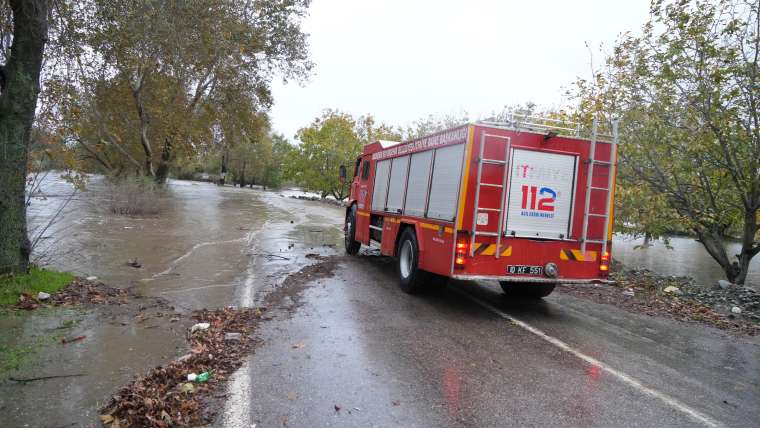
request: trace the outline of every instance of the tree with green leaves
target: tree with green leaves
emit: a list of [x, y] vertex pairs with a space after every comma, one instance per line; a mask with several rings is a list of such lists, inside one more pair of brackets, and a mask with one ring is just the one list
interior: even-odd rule
[[301, 142], [298, 150], [298, 154], [291, 166], [293, 178], [307, 189], [319, 192], [322, 198], [331, 195], [340, 200], [345, 199], [348, 188], [345, 183], [340, 183], [338, 171], [340, 165], [352, 165], [362, 146], [362, 142], [355, 132], [356, 122], [350, 115], [336, 111], [327, 110], [309, 126], [298, 131], [297, 138]]
[[[631, 225], [656, 233], [678, 224], [694, 233], [710, 255], [718, 262], [731, 282], [744, 284], [752, 257], [760, 253], [759, 224], [760, 190], [760, 2], [744, 0], [696, 1], [681, 0], [668, 2], [656, 0], [651, 3], [651, 19], [640, 36], [627, 35], [618, 43], [603, 69], [590, 82], [580, 81], [575, 90], [580, 102], [579, 117], [588, 121], [594, 115], [607, 113], [621, 118], [620, 173], [622, 187], [638, 187], [640, 195], [636, 198], [644, 207]], [[728, 254], [726, 241], [737, 234], [741, 244], [739, 254]], [[654, 221], [644, 221], [650, 215]]]
[[48, 29], [48, 0], [9, 0], [7, 4], [0, 2], [0, 274], [13, 273], [24, 273], [28, 270], [31, 247], [27, 234], [25, 187], [27, 174], [30, 138], [40, 87], [40, 76]]
[[51, 103], [59, 103], [55, 111], [61, 112], [57, 122], [63, 139], [77, 143], [85, 157], [105, 172], [138, 171], [163, 183], [176, 156], [192, 155], [208, 145], [225, 144], [240, 137], [240, 127], [229, 125], [244, 116], [243, 124], [267, 111], [272, 103], [270, 85], [275, 73], [284, 79], [301, 79], [307, 76], [312, 65], [308, 58], [306, 35], [301, 31], [300, 20], [305, 16], [310, 0], [257, 0], [245, 2], [226, 0], [208, 0], [185, 2], [150, 0], [89, 0], [81, 2], [61, 2], [62, 34], [75, 41], [78, 46], [56, 50], [52, 56], [54, 70], [67, 70], [67, 73], [51, 73]]

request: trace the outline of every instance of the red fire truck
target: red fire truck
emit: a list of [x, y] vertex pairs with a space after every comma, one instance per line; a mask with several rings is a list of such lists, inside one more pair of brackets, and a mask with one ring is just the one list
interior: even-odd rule
[[396, 257], [401, 289], [412, 294], [441, 279], [498, 280], [505, 292], [534, 297], [544, 297], [551, 293], [557, 283], [583, 283], [607, 280], [610, 256], [617, 146], [617, 123], [611, 125], [611, 135], [601, 135], [595, 122], [589, 138], [580, 138], [580, 128], [571, 128], [564, 122], [513, 116], [506, 122], [477, 122], [406, 142], [377, 141], [366, 145], [356, 162], [345, 219], [345, 243], [347, 254], [358, 254], [361, 245], [379, 247], [381, 254]]

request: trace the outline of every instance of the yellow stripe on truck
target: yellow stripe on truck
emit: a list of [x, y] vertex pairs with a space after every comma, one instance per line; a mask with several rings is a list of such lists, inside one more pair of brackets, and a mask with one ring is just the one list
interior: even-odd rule
[[[491, 256], [495, 255], [496, 251], [496, 244], [475, 243], [475, 254], [478, 255]], [[511, 256], [512, 252], [512, 248], [510, 245], [501, 252], [501, 257], [507, 257]], [[483, 248], [483, 250], [480, 249]]]
[[460, 198], [458, 212], [458, 222], [457, 226], [458, 230], [462, 230], [465, 203], [466, 199], [468, 181], [470, 169], [472, 148], [474, 139], [474, 127], [470, 125], [467, 138], [465, 154], [463, 176], [460, 192]]
[[597, 252], [593, 251], [586, 251], [585, 254], [581, 251], [576, 249], [561, 249], [560, 252], [560, 260], [581, 261], [586, 261], [590, 262], [592, 261], [596, 261], [597, 256]]
[[449, 233], [449, 234], [453, 233], [453, 228], [449, 227], [444, 227], [439, 225], [427, 223], [420, 223], [420, 227], [431, 230], [436, 230], [436, 231], [442, 228], [443, 228], [445, 233]]

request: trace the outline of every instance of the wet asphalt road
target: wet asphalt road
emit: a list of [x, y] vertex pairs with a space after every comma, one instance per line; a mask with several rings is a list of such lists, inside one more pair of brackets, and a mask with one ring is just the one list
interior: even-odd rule
[[[365, 252], [357, 257], [340, 256], [333, 277], [311, 281], [295, 310], [286, 302], [272, 311], [275, 318], [259, 327], [262, 344], [231, 382], [228, 402], [215, 425], [232, 427], [403, 426], [758, 426], [760, 417], [760, 339], [738, 339], [711, 328], [633, 314], [557, 293], [541, 301], [520, 301], [504, 298], [495, 282], [455, 282], [439, 292], [421, 296], [407, 296], [397, 287], [394, 261]], [[289, 228], [284, 216], [260, 231], [269, 238], [259, 241], [272, 252], [279, 243], [273, 237]], [[323, 216], [326, 228], [339, 227], [339, 220]], [[287, 201], [302, 204], [308, 213], [316, 203]], [[312, 216], [308, 220], [314, 228], [320, 217]], [[332, 208], [317, 207], [324, 216]], [[511, 317], [527, 324], [521, 326], [511, 321]], [[587, 362], [590, 357], [602, 365]]]

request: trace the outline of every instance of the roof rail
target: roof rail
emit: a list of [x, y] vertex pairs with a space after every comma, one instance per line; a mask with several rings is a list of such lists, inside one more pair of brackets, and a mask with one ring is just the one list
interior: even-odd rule
[[[563, 119], [558, 119], [546, 116], [538, 116], [512, 112], [508, 112], [501, 120], [495, 119], [478, 120], [477, 123], [486, 125], [504, 127], [520, 130], [524, 130], [536, 132], [549, 132], [553, 131], [559, 134], [573, 136], [583, 138], [588, 131], [582, 123]], [[597, 138], [612, 139], [612, 135], [597, 133]]]

